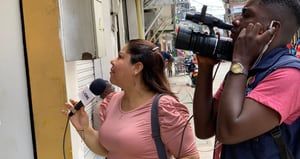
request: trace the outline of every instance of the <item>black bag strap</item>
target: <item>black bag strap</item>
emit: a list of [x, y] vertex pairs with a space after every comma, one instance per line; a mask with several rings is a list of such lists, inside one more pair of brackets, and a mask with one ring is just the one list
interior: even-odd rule
[[277, 126], [270, 131], [270, 132], [275, 141], [276, 144], [279, 149], [280, 153], [280, 158], [283, 159], [294, 159], [294, 158], [291, 152], [286, 143], [282, 137], [280, 126]]
[[157, 151], [159, 158], [160, 159], [167, 159], [167, 156], [164, 144], [163, 143], [160, 136], [160, 129], [158, 117], [158, 104], [159, 98], [164, 94], [160, 94], [156, 95], [153, 101], [151, 112], [151, 122], [152, 136], [155, 142]]

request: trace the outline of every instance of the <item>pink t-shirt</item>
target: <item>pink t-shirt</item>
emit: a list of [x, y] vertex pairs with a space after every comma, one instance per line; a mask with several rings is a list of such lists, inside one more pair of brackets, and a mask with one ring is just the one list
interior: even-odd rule
[[[300, 115], [300, 70], [292, 68], [283, 68], [275, 71], [261, 81], [247, 96], [247, 98], [250, 98], [258, 102], [263, 104], [279, 113], [281, 117], [280, 123], [285, 122], [283, 123], [290, 124], [297, 119]], [[223, 87], [223, 83], [217, 92], [214, 97], [219, 100]]]
[[[154, 97], [147, 101], [142, 105], [131, 111], [125, 112], [121, 110], [121, 101], [125, 92], [118, 92], [103, 101], [100, 107], [101, 125], [99, 133], [100, 140], [103, 146], [109, 151], [108, 156], [109, 159], [158, 159], [155, 143], [151, 135], [151, 108]], [[189, 113], [186, 107], [171, 96], [165, 95], [159, 99], [159, 118], [162, 140], [168, 152], [169, 158], [172, 154], [177, 156], [181, 139], [183, 129], [189, 117]], [[197, 148], [195, 142], [195, 137], [190, 123], [185, 130], [182, 149], [181, 152], [181, 156], [188, 156], [197, 153]]]

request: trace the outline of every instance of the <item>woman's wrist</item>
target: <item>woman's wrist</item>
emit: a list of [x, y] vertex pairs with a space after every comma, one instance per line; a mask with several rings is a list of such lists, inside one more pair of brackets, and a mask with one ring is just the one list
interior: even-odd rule
[[75, 129], [79, 132], [80, 131], [84, 131], [88, 129], [89, 126], [86, 127], [81, 129]]
[[76, 129], [76, 130], [83, 140], [85, 139], [85, 135], [89, 128], [89, 125], [88, 127], [80, 129]]

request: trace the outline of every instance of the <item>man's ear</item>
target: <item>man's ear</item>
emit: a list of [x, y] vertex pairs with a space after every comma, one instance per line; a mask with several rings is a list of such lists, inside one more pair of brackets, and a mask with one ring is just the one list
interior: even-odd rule
[[275, 30], [274, 35], [272, 36], [276, 36], [276, 35], [279, 31], [280, 27], [281, 29], [281, 25], [280, 21], [273, 20], [270, 25], [270, 28], [274, 28]]
[[270, 24], [268, 29], [275, 28], [276, 33], [277, 32], [281, 26], [281, 23], [279, 21], [273, 20], [272, 20]]
[[279, 21], [273, 20], [267, 25], [269, 26], [265, 26], [264, 29], [260, 30], [260, 34], [262, 34], [266, 31], [272, 28], [276, 29], [275, 30], [275, 33], [278, 32], [279, 28], [280, 30], [281, 24]]

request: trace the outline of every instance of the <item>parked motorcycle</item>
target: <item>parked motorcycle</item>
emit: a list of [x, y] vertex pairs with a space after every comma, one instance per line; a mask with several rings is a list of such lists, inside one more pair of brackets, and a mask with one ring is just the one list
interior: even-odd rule
[[184, 64], [186, 73], [189, 74], [191, 74], [189, 73], [193, 71], [194, 64], [192, 62], [192, 58], [190, 57], [186, 57], [184, 60]]
[[191, 83], [192, 83], [191, 87], [195, 87], [197, 79], [198, 73], [198, 65], [196, 64], [194, 64], [195, 66], [192, 72], [191, 73], [190, 77], [191, 79]]
[[197, 62], [196, 64], [193, 58], [193, 56], [189, 56], [191, 57], [186, 58], [184, 62], [185, 64], [187, 74], [190, 76], [191, 80], [191, 87], [195, 87], [198, 74], [198, 67]]

